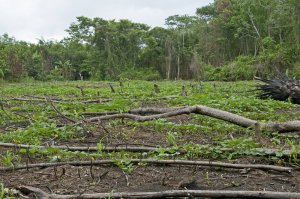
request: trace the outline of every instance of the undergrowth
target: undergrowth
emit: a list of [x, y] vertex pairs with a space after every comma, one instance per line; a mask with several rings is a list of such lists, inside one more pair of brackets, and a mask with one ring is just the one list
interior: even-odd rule
[[[1, 84], [0, 94], [1, 98], [0, 121], [0, 141], [13, 143], [50, 146], [44, 149], [33, 148], [27, 150], [23, 149], [17, 150], [2, 150], [0, 158], [2, 166], [12, 167], [22, 163], [22, 156], [33, 156], [38, 159], [50, 161], [74, 160], [78, 158], [88, 160], [100, 158], [105, 159], [115, 159], [118, 166], [124, 171], [130, 173], [134, 167], [127, 161], [131, 158], [152, 158], [163, 159], [167, 158], [190, 159], [233, 159], [250, 155], [268, 156], [269, 148], [278, 149], [278, 154], [271, 158], [275, 161], [287, 157], [281, 152], [288, 148], [297, 154], [300, 149], [299, 136], [295, 134], [283, 134], [263, 132], [258, 136], [252, 129], [247, 129], [209, 117], [200, 115], [189, 115], [188, 119], [183, 121], [179, 119], [172, 120], [163, 118], [145, 122], [137, 122], [130, 120], [111, 120], [104, 123], [89, 125], [74, 125], [57, 113], [49, 101], [41, 100], [55, 100], [54, 105], [64, 115], [76, 121], [84, 119], [82, 112], [95, 112], [116, 111], [122, 113], [134, 108], [143, 107], [172, 107], [194, 105], [204, 105], [234, 113], [252, 119], [264, 122], [271, 121], [287, 121], [299, 118], [300, 112], [291, 111], [300, 107], [291, 103], [271, 100], [262, 100], [255, 98], [254, 83], [250, 81], [238, 82], [214, 82], [180, 81], [171, 82], [167, 81], [152, 82], [123, 80], [123, 86], [119, 87], [119, 82], [111, 83], [117, 92], [112, 93], [107, 82], [36, 82], [20, 84]], [[120, 137], [125, 142], [134, 140], [134, 133], [142, 130], [154, 132], [161, 135], [162, 139], [157, 145], [158, 149], [150, 153], [114, 152], [107, 153], [100, 150], [107, 145], [120, 145]], [[73, 152], [56, 149], [51, 146], [55, 145], [73, 143], [72, 140], [77, 140], [76, 145], [86, 142], [91, 137], [96, 137], [95, 144], [99, 149], [96, 153], [84, 152]], [[187, 88], [188, 96], [181, 96], [181, 89], [183, 85]], [[295, 154], [284, 160], [298, 162], [298, 158]], [[158, 85], [160, 89], [159, 93], [154, 92], [153, 87], [154, 83]], [[83, 101], [99, 99], [98, 103], [87, 103]], [[13, 98], [32, 99], [27, 101], [18, 100]], [[147, 144], [145, 139], [145, 143], [137, 143], [140, 145]], [[110, 142], [107, 138], [113, 138]]]

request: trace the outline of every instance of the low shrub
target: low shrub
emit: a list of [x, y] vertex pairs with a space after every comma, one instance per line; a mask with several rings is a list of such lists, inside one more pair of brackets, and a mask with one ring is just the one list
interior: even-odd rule
[[253, 58], [246, 56], [240, 56], [235, 60], [221, 67], [206, 66], [204, 70], [205, 75], [204, 76], [206, 81], [228, 81], [247, 80], [252, 80], [255, 75], [257, 71], [253, 64]]
[[161, 80], [162, 78], [159, 73], [159, 72], [152, 69], [130, 68], [122, 72], [121, 73], [118, 77], [119, 79], [123, 79], [140, 80], [145, 80], [150, 81]]

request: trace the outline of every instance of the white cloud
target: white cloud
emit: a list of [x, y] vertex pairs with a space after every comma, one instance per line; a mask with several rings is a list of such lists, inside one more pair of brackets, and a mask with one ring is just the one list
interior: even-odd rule
[[76, 21], [76, 16], [99, 17], [106, 19], [128, 19], [135, 22], [144, 23], [153, 26], [163, 26], [166, 18], [169, 16], [177, 14], [187, 14], [191, 15], [195, 13], [196, 8], [206, 5], [209, 3], [213, 2], [213, 0], [156, 0], [0, 0], [0, 34], [7, 33], [11, 36], [15, 36], [19, 40], [24, 40], [32, 42], [36, 42], [38, 38], [53, 39], [61, 39], [67, 35], [65, 31], [72, 22]]

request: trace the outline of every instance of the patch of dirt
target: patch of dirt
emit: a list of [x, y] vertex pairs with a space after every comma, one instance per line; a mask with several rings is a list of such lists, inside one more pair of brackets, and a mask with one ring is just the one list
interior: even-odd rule
[[[96, 166], [78, 167], [65, 165], [54, 168], [35, 169], [14, 171], [1, 173], [1, 179], [7, 187], [17, 187], [21, 185], [27, 185], [40, 188], [47, 192], [51, 191], [58, 194], [69, 194], [84, 193], [120, 191], [160, 191], [172, 189], [190, 189], [213, 190], [251, 190], [286, 191], [295, 192], [300, 190], [300, 175], [299, 171], [295, 171], [291, 174], [287, 174], [253, 169], [248, 171], [233, 169], [213, 168], [193, 166], [135, 166], [134, 170], [130, 173], [126, 173], [116, 166]], [[260, 160], [266, 163], [265, 160]]]

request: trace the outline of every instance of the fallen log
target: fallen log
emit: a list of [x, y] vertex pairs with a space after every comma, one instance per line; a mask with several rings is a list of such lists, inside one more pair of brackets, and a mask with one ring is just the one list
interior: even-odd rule
[[67, 195], [61, 195], [53, 193], [49, 194], [42, 190], [38, 188], [29, 186], [21, 186], [17, 188], [21, 193], [25, 195], [34, 194], [39, 199], [61, 199], [80, 198], [85, 199], [98, 198], [156, 198], [177, 197], [175, 198], [182, 197], [198, 197], [221, 198], [257, 198], [280, 199], [291, 199], [289, 198], [300, 199], [300, 193], [292, 192], [282, 192], [260, 191], [239, 191], [217, 190], [173, 190], [153, 192], [122, 192], [100, 193], [79, 194]]
[[[162, 118], [166, 118], [184, 114], [197, 114], [204, 115], [219, 119], [225, 121], [247, 128], [252, 128], [259, 132], [264, 129], [271, 131], [281, 132], [300, 132], [300, 120], [291, 121], [285, 122], [261, 122], [254, 120], [225, 111], [205, 106], [199, 105], [194, 105], [196, 106], [181, 107], [168, 110], [164, 109], [155, 109], [156, 112], [160, 112], [158, 114], [148, 115], [141, 115], [129, 113], [119, 113], [107, 115], [104, 115], [88, 118], [76, 124], [80, 124], [84, 122], [88, 123], [89, 122], [95, 122], [103, 120], [118, 119], [122, 119], [126, 118], [141, 122], [146, 121]], [[154, 108], [152, 108], [151, 111], [154, 112]]]
[[[247, 168], [251, 169], [272, 170], [280, 172], [285, 172], [289, 173], [295, 168], [289, 167], [285, 167], [272, 165], [256, 164], [237, 164], [220, 162], [206, 161], [201, 161], [179, 160], [166, 160], [146, 159], [129, 159], [130, 162], [134, 164], [145, 163], [143, 164], [160, 165], [176, 165], [195, 166], [218, 167], [238, 169], [243, 169]], [[115, 165], [116, 160], [110, 159], [105, 160], [87, 161], [77, 161], [61, 162], [41, 163], [21, 165], [17, 165], [13, 167], [0, 167], [0, 171], [20, 170], [23, 169], [37, 168], [42, 167], [42, 168], [49, 167], [53, 167], [65, 165], [80, 166], [103, 165]]]
[[136, 146], [110, 146], [112, 147], [107, 146], [100, 149], [96, 146], [69, 146], [65, 145], [59, 146], [47, 146], [19, 144], [10, 143], [6, 143], [0, 142], [0, 147], [20, 148], [27, 149], [33, 148], [38, 149], [44, 149], [51, 148], [64, 150], [69, 151], [77, 151], [94, 152], [102, 150], [100, 151], [104, 152], [117, 152], [121, 151], [136, 152], [147, 152], [154, 151], [160, 148], [156, 147]]
[[[131, 114], [142, 115], [159, 114], [168, 112], [184, 108], [186, 107], [167, 108], [155, 108], [152, 107], [148, 108], [142, 108], [132, 109], [127, 112]], [[118, 114], [121, 112], [117, 111], [109, 111], [105, 112], [84, 112], [79, 115], [90, 116], [96, 116], [111, 115]]]
[[105, 103], [111, 101], [111, 99], [91, 99], [80, 101], [74, 101], [74, 99], [50, 99], [36, 98], [22, 98], [12, 97], [14, 98], [0, 99], [0, 101], [8, 102], [6, 101], [16, 101], [33, 102], [48, 102], [50, 101], [56, 103], [66, 103], [71, 104], [84, 103], [82, 104], [91, 103]]
[[[100, 149], [96, 146], [69, 146], [65, 145], [55, 146], [50, 146], [32, 145], [20, 144], [10, 143], [6, 143], [0, 142], [0, 147], [14, 148], [19, 149], [17, 148], [28, 149], [34, 148], [37, 149], [44, 149], [51, 148], [69, 151], [75, 151], [92, 152], [96, 152], [100, 150], [103, 152], [121, 152], [119, 151], [136, 152], [140, 153], [147, 152], [151, 152], [156, 151], [160, 149], [164, 149], [167, 153], [168, 150], [172, 150], [172, 148], [164, 148], [151, 146], [134, 146], [130, 145], [120, 146], [106, 146], [101, 149]], [[285, 157], [293, 155], [300, 155], [300, 151], [289, 150], [289, 149], [284, 150], [280, 149], [264, 148], [254, 148], [250, 150], [255, 154], [252, 156], [261, 156], [265, 155], [270, 156], [276, 156], [280, 153], [282, 156], [280, 157]], [[223, 152], [234, 152], [234, 149], [226, 148], [219, 148], [217, 149]], [[184, 154], [189, 152], [181, 148], [178, 149], [178, 150], [180, 154]]]

